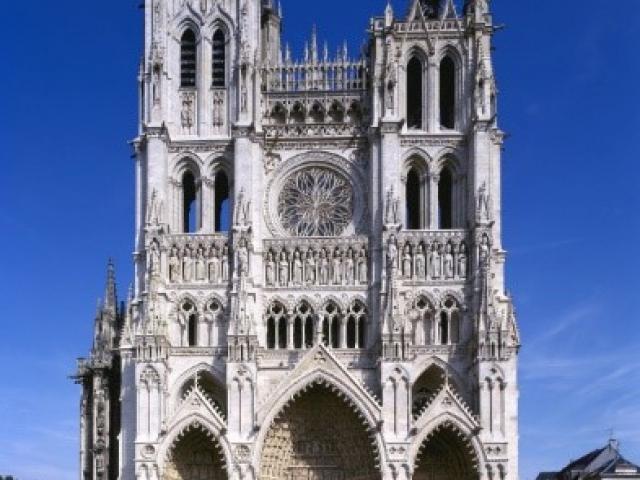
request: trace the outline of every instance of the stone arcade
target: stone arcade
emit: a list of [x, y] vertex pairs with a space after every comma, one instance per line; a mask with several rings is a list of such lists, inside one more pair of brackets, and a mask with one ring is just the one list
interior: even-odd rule
[[96, 318], [93, 348], [89, 357], [80, 361], [76, 379], [83, 389], [81, 420], [81, 479], [86, 480], [403, 480], [518, 479], [518, 389], [516, 371], [519, 340], [513, 307], [504, 287], [505, 254], [501, 242], [501, 133], [496, 120], [497, 93], [491, 58], [493, 26], [487, 0], [470, 0], [458, 6], [451, 0], [412, 0], [399, 16], [388, 5], [382, 16], [371, 19], [367, 44], [360, 59], [351, 59], [345, 46], [334, 56], [319, 44], [315, 30], [300, 61], [280, 41], [282, 11], [267, 0], [145, 0], [145, 50], [140, 69], [140, 128], [135, 141], [137, 188], [134, 285], [125, 304], [118, 306], [113, 265], [109, 266], [106, 296]]

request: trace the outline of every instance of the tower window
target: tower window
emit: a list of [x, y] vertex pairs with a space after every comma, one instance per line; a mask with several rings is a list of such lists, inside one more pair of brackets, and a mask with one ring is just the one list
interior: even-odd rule
[[448, 56], [442, 60], [440, 67], [440, 118], [441, 126], [446, 129], [455, 129], [456, 92], [455, 77], [455, 62]]
[[224, 88], [226, 85], [226, 45], [225, 36], [222, 30], [218, 29], [213, 36], [212, 49], [212, 86], [215, 88]]
[[214, 214], [215, 232], [227, 232], [229, 229], [231, 213], [230, 211], [229, 184], [227, 175], [222, 170], [216, 174], [214, 186], [215, 192], [214, 199], [215, 203]]
[[197, 333], [198, 328], [197, 315], [193, 314], [189, 316], [188, 329], [188, 344], [191, 348], [198, 345], [198, 331]]
[[444, 168], [440, 175], [438, 191], [439, 203], [439, 228], [443, 230], [453, 229], [453, 178], [449, 168]]
[[424, 226], [421, 220], [422, 218], [422, 204], [423, 194], [420, 176], [418, 171], [415, 167], [411, 167], [407, 176], [406, 193], [406, 228], [410, 230], [421, 230]]
[[194, 175], [188, 171], [183, 176], [182, 184], [183, 194], [183, 229], [184, 233], [196, 233], [199, 227], [198, 216], [197, 199], [198, 195], [196, 183]]
[[196, 88], [197, 64], [197, 54], [196, 37], [192, 29], [187, 29], [184, 33], [181, 39], [181, 87], [186, 88]]
[[422, 129], [423, 125], [423, 70], [421, 61], [414, 56], [409, 62], [407, 69], [407, 124], [410, 129]]

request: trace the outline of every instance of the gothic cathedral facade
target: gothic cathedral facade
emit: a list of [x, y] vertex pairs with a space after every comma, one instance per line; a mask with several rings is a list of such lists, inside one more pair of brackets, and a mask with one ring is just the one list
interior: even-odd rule
[[497, 124], [497, 91], [492, 62], [493, 23], [488, 0], [411, 0], [400, 16], [388, 5], [382, 16], [372, 18], [361, 57], [353, 60], [345, 46], [335, 56], [318, 44], [315, 31], [299, 61], [281, 43], [282, 10], [269, 0], [144, 0], [144, 53], [139, 72], [139, 132], [135, 141], [136, 189], [135, 278], [126, 303], [117, 303], [113, 265], [109, 266], [105, 299], [97, 314], [92, 354], [79, 362], [76, 380], [81, 386], [81, 480], [518, 480], [518, 333], [513, 305], [505, 290], [501, 214], [501, 151], [504, 136]]

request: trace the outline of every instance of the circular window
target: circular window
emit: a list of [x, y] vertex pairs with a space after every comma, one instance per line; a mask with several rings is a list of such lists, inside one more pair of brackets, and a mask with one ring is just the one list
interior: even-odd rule
[[340, 236], [351, 222], [353, 215], [354, 196], [352, 187], [348, 179], [333, 170], [320, 167], [313, 167], [293, 173], [285, 182], [278, 198], [278, 214], [283, 227], [293, 236], [304, 237], [325, 237]]

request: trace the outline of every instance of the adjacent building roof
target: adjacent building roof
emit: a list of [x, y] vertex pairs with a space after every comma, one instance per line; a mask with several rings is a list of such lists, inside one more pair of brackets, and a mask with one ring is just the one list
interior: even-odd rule
[[606, 447], [595, 450], [572, 462], [560, 471], [556, 472], [543, 472], [538, 475], [537, 480], [593, 480], [616, 479], [623, 478], [626, 480], [640, 480], [640, 467], [630, 462], [623, 457], [619, 450], [619, 443], [613, 439]]

